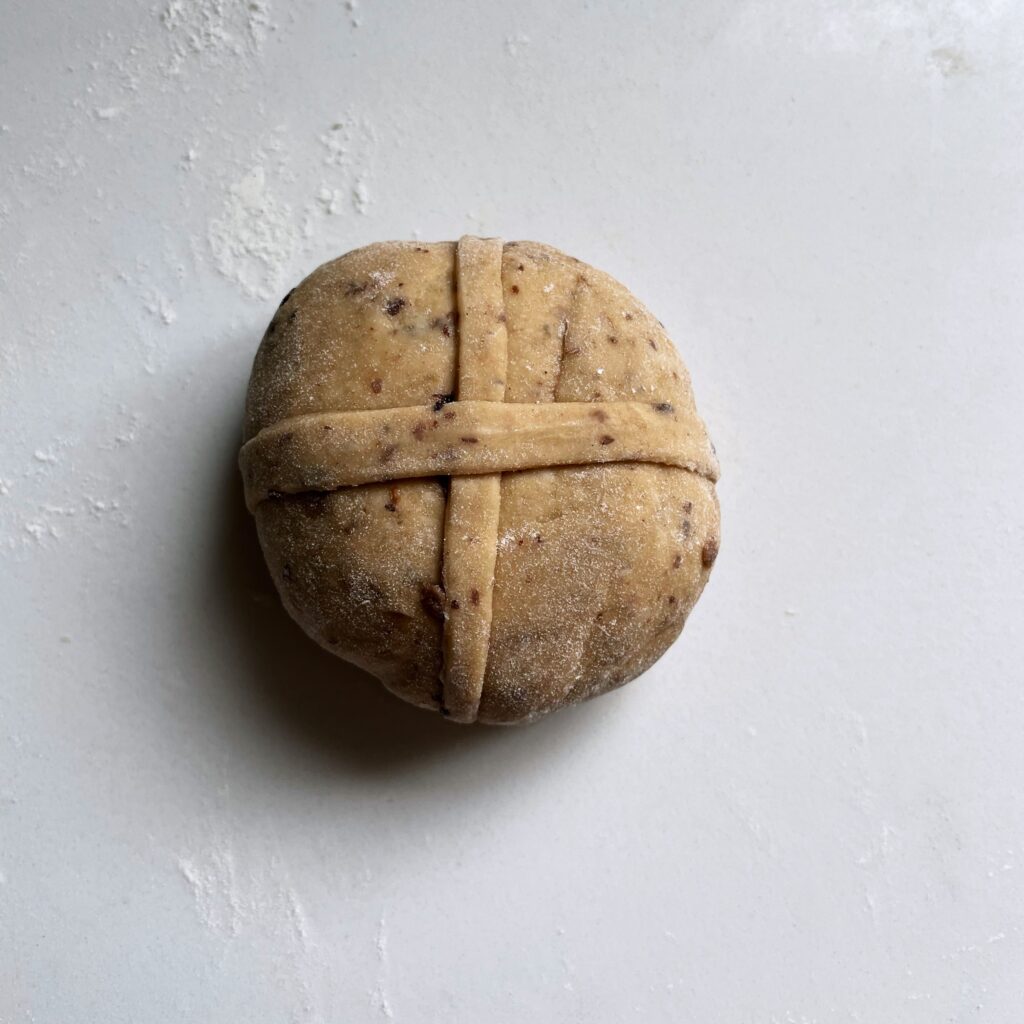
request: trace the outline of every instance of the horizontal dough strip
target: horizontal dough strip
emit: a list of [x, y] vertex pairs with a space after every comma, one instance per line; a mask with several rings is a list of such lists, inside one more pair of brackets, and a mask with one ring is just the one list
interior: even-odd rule
[[383, 481], [438, 476], [464, 476], [557, 466], [631, 462], [659, 463], [687, 469], [716, 482], [718, 463], [702, 422], [696, 416], [684, 416], [667, 403], [603, 402], [524, 404], [484, 401], [456, 401], [438, 408], [422, 406], [309, 414], [285, 420], [263, 430], [244, 445], [239, 456], [249, 510], [271, 495], [331, 491], [343, 487]]

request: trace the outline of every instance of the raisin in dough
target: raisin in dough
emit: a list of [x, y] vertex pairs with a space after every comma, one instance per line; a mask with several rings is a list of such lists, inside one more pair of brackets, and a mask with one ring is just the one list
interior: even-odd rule
[[263, 337], [250, 379], [240, 468], [267, 562], [285, 606], [306, 632], [326, 648], [371, 672], [399, 697], [462, 722], [517, 723], [614, 688], [644, 672], [676, 638], [706, 582], [719, 547], [718, 464], [692, 396], [688, 375], [659, 322], [620, 284], [600, 271], [539, 243], [466, 238], [455, 244], [380, 243], [323, 264], [286, 296]]

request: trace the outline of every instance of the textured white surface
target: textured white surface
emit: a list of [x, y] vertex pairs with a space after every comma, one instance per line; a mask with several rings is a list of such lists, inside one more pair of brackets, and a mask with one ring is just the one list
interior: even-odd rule
[[[6, 2], [0, 27], [0, 1021], [588, 1022], [1018, 1022], [1024, 1005], [1024, 600], [1022, 405], [1024, 398], [1024, 71], [1024, 8], [1013, 0], [700, 0], [683, 3], [298, 1]], [[255, 345], [281, 293], [322, 259], [377, 238], [451, 239], [466, 231], [546, 240], [621, 277], [664, 320], [688, 364], [723, 463], [723, 554], [683, 639], [645, 679], [616, 694], [522, 731], [463, 730], [400, 704], [307, 643], [277, 606], [260, 562], [234, 470], [244, 386]]]

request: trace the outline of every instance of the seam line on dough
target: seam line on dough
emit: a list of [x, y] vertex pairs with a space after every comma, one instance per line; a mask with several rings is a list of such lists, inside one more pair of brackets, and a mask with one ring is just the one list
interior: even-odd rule
[[559, 401], [559, 392], [565, 364], [567, 346], [570, 342], [570, 332], [572, 328], [574, 313], [580, 286], [579, 280], [577, 281], [570, 294], [565, 314], [562, 318], [560, 324], [561, 331], [559, 340], [560, 344], [559, 357], [555, 380], [553, 385], [551, 401], [555, 403]]
[[[654, 465], [695, 475], [714, 484], [718, 478], [699, 465], [681, 465], [675, 462], [655, 459], [624, 459], [610, 459], [598, 462], [560, 462], [501, 471], [503, 476], [507, 472], [530, 472], [538, 470], [581, 469], [596, 465]], [[390, 477], [379, 480], [326, 487], [313, 487], [285, 490], [273, 490], [268, 494], [255, 500], [250, 506], [253, 510], [268, 501], [279, 499], [333, 494], [370, 483], [385, 483], [396, 481], [436, 480], [440, 477], [450, 478], [440, 471], [406, 476]], [[490, 475], [494, 470], [485, 469], [475, 473], [462, 473], [462, 477]]]

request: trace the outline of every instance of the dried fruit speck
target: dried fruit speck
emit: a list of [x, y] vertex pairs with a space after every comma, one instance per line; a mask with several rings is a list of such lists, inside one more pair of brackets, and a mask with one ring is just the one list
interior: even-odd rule
[[719, 547], [719, 543], [716, 537], [710, 537], [703, 546], [701, 552], [701, 560], [703, 568], [711, 568], [717, 558]]

